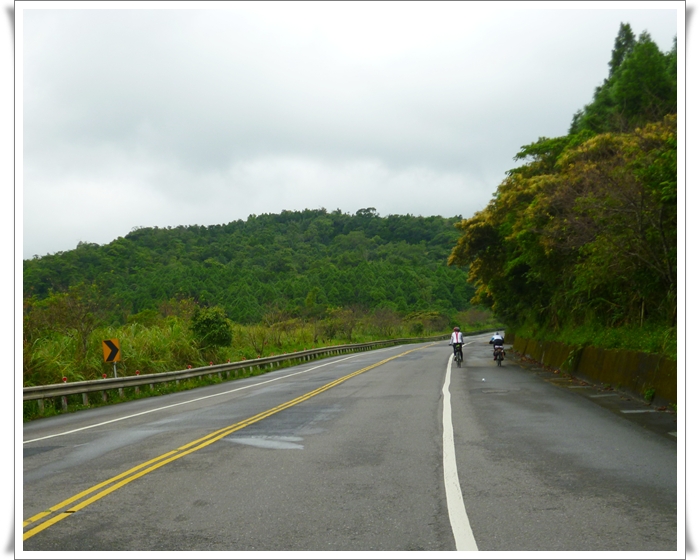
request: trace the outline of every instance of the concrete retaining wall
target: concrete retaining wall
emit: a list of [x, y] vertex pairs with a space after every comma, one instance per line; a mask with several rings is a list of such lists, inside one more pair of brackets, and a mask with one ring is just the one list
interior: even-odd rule
[[515, 336], [508, 343], [513, 344], [514, 350], [549, 367], [557, 368], [592, 382], [608, 384], [618, 389], [643, 398], [646, 390], [655, 389], [654, 402], [677, 403], [677, 362], [654, 354], [622, 350], [607, 350], [591, 347], [581, 347], [555, 342], [544, 342]]

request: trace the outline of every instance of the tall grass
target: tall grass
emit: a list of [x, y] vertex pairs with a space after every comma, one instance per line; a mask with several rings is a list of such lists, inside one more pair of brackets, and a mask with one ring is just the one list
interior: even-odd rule
[[[83, 355], [77, 340], [71, 336], [54, 332], [24, 345], [24, 386], [32, 386], [60, 383], [64, 376], [69, 382], [95, 379], [113, 375], [113, 364], [103, 362], [102, 340], [117, 338], [120, 344], [122, 360], [116, 364], [118, 376], [134, 375], [137, 370], [142, 374], [181, 370], [190, 366], [195, 367], [275, 355], [330, 345], [372, 341], [382, 339], [432, 335], [447, 331], [450, 323], [446, 320], [439, 324], [429, 322], [419, 323], [415, 317], [403, 321], [394, 316], [392, 321], [379, 323], [370, 317], [360, 317], [350, 330], [326, 321], [311, 321], [291, 320], [268, 327], [264, 325], [232, 325], [233, 337], [231, 346], [206, 348], [199, 347], [190, 329], [188, 320], [175, 316], [168, 316], [150, 324], [132, 323], [116, 327], [101, 327], [94, 330], [89, 337], [87, 354]], [[463, 329], [475, 329], [488, 328], [489, 315], [478, 314], [461, 317]], [[416, 324], [422, 325], [417, 333]]]

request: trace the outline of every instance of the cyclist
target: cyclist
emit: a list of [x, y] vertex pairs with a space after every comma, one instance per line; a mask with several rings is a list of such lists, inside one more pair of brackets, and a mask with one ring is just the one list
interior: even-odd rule
[[451, 337], [450, 345], [453, 346], [454, 356], [455, 361], [456, 359], [458, 349], [461, 353], [461, 346], [463, 343], [463, 336], [461, 332], [459, 327], [454, 327]]

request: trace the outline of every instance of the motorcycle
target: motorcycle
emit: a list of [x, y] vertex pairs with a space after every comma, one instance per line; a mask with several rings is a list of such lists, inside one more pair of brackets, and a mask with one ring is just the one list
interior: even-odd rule
[[503, 347], [501, 346], [494, 346], [494, 355], [497, 362], [497, 364], [500, 368], [502, 362], [505, 357], [505, 352]]

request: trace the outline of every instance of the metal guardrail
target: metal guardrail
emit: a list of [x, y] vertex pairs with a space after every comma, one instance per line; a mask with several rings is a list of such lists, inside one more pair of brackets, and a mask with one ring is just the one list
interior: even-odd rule
[[313, 349], [274, 356], [194, 368], [176, 371], [83, 381], [28, 387], [23, 387], [23, 400], [27, 401], [72, 395], [91, 392], [112, 390], [168, 382], [186, 380], [190, 378], [223, 373], [248, 368], [252, 371], [253, 368], [297, 360], [306, 361], [316, 358], [357, 351], [362, 351], [411, 342], [417, 342], [443, 339], [448, 335], [439, 335], [434, 337], [411, 338], [341, 345]]
[[[43, 399], [83, 394], [83, 403], [88, 404], [87, 393], [114, 390], [147, 385], [153, 386], [157, 383], [177, 382], [195, 377], [218, 374], [248, 368], [252, 373], [253, 368], [286, 362], [303, 361], [345, 353], [363, 351], [402, 344], [447, 339], [449, 333], [430, 337], [406, 338], [332, 346], [267, 357], [176, 371], [93, 380], [28, 387], [23, 387], [23, 401], [39, 400], [40, 409], [43, 409]], [[481, 331], [462, 334], [469, 335], [477, 335], [492, 331]], [[63, 408], [67, 405], [64, 399]]]

